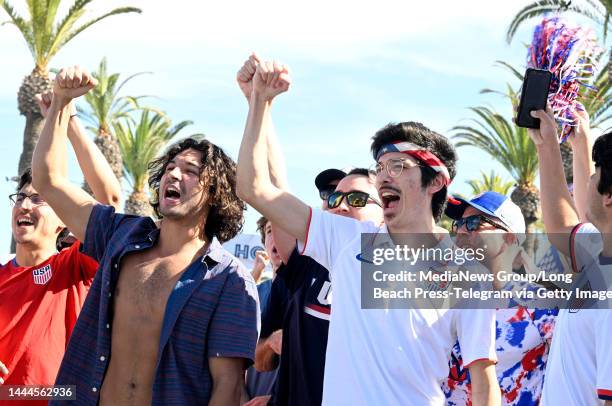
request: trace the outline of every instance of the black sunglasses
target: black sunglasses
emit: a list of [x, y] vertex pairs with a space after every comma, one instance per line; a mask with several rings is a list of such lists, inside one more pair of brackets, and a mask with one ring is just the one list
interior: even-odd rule
[[468, 232], [476, 231], [481, 227], [482, 223], [486, 223], [491, 225], [497, 228], [505, 231], [509, 231], [507, 228], [482, 215], [473, 215], [453, 221], [452, 230], [456, 232], [465, 225]]
[[327, 197], [328, 207], [331, 209], [337, 208], [342, 202], [345, 197], [348, 205], [356, 208], [363, 208], [368, 204], [368, 200], [370, 200], [381, 207], [383, 206], [379, 201], [371, 196], [367, 193], [359, 191], [355, 191], [345, 192], [337, 191], [332, 193]]

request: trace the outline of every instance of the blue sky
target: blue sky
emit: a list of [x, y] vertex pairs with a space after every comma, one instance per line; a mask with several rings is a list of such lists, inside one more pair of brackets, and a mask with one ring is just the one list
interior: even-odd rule
[[[235, 83], [235, 73], [252, 50], [264, 58], [277, 58], [292, 68], [293, 85], [289, 93], [280, 96], [274, 107], [274, 121], [285, 156], [291, 191], [310, 204], [320, 205], [312, 180], [319, 171], [330, 167], [369, 166], [372, 162], [369, 152], [369, 140], [375, 131], [389, 122], [416, 120], [448, 136], [452, 127], [471, 117], [466, 107], [487, 103], [509, 114], [509, 107], [500, 96], [478, 94], [481, 88], [503, 88], [506, 82], [515, 80], [506, 71], [493, 66], [495, 60], [505, 60], [522, 69], [535, 20], [518, 32], [512, 45], [505, 43], [505, 31], [513, 16], [527, 1], [496, 1], [488, 0], [420, 2], [404, 1], [314, 1], [298, 3], [274, 0], [263, 3], [230, 1], [214, 2], [183, 1], [179, 2], [99, 0], [93, 3], [93, 14], [99, 14], [114, 7], [131, 5], [143, 8], [143, 13], [109, 18], [79, 35], [53, 59], [51, 66], [55, 68], [76, 64], [94, 70], [103, 56], [107, 56], [110, 71], [126, 75], [143, 71], [154, 72], [134, 80], [126, 89], [126, 95], [152, 94], [158, 96], [150, 104], [165, 110], [175, 122], [189, 119], [195, 123], [182, 134], [203, 132], [236, 159], [247, 112], [246, 102]], [[24, 40], [13, 26], [0, 26], [0, 44], [3, 60], [0, 77], [0, 131], [4, 140], [0, 148], [4, 158], [0, 163], [0, 195], [8, 195], [15, 187], [7, 178], [15, 175], [22, 143], [24, 120], [17, 112], [16, 94], [22, 79], [34, 66]], [[506, 171], [489, 157], [473, 148], [462, 148], [452, 191], [470, 194], [466, 181], [494, 169], [510, 180]], [[7, 199], [0, 199], [0, 230], [0, 246], [8, 249], [10, 238], [10, 207]], [[245, 232], [254, 232], [257, 215], [251, 208], [246, 217]], [[82, 178], [73, 159], [70, 165], [70, 179], [80, 183]], [[123, 196], [129, 195], [130, 187], [126, 182]], [[0, 21], [5, 21], [7, 15], [0, 13]], [[24, 10], [12, 0], [18, 11]]]

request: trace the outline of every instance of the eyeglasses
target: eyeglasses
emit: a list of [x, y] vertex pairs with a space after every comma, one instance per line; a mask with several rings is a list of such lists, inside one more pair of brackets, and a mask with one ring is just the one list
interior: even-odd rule
[[32, 204], [32, 205], [36, 206], [43, 205], [47, 204], [47, 202], [37, 194], [28, 195], [24, 193], [15, 193], [15, 194], [8, 195], [12, 205], [16, 206], [20, 206], [24, 203], [26, 198], [29, 198]]
[[409, 169], [414, 168], [412, 167], [423, 166], [419, 163], [403, 158], [392, 158], [383, 163], [379, 162], [373, 166], [372, 170], [378, 175], [385, 169], [389, 176], [395, 178], [400, 176], [404, 168]]
[[326, 188], [328, 189], [323, 189], [319, 190], [319, 195], [322, 200], [327, 200], [330, 194], [334, 192], [335, 188]]
[[381, 207], [383, 206], [379, 201], [371, 196], [367, 193], [359, 191], [342, 192], [338, 191], [330, 194], [327, 199], [329, 209], [337, 208], [342, 202], [345, 196], [348, 205], [357, 208], [363, 208], [368, 204], [368, 200], [370, 200]]
[[477, 231], [482, 225], [482, 223], [486, 223], [491, 225], [497, 228], [505, 231], [509, 231], [507, 228], [482, 215], [474, 215], [463, 218], [454, 221], [452, 227], [453, 232], [457, 232], [459, 229], [465, 225], [468, 232]]

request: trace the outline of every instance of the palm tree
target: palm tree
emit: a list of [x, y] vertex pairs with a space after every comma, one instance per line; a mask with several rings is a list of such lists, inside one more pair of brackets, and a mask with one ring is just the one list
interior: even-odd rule
[[[510, 44], [519, 26], [528, 20], [534, 17], [539, 17], [549, 13], [570, 11], [586, 17], [593, 21], [603, 29], [604, 39], [606, 39], [608, 30], [611, 26], [612, 22], [611, 18], [612, 12], [612, 0], [583, 0], [576, 3], [574, 0], [537, 0], [523, 8], [517, 13], [507, 29], [506, 38]], [[611, 47], [607, 66], [609, 78], [612, 78], [612, 49]]]
[[509, 193], [510, 189], [514, 186], [514, 182], [510, 181], [503, 180], [500, 175], [496, 174], [493, 170], [488, 175], [483, 171], [481, 171], [481, 179], [473, 179], [465, 182], [469, 184], [472, 189], [472, 194], [476, 195], [486, 191], [494, 191], [501, 194], [506, 195]]
[[115, 122], [113, 125], [119, 144], [123, 161], [124, 173], [132, 187], [132, 191], [125, 205], [125, 213], [145, 216], [151, 216], [152, 210], [146, 190], [148, 179], [148, 165], [153, 160], [164, 145], [173, 138], [185, 127], [193, 123], [189, 121], [183, 121], [173, 127], [171, 121], [164, 113], [146, 109], [142, 109], [139, 121], [135, 123], [131, 120], [124, 118]]
[[[471, 120], [474, 125], [461, 125], [453, 128], [454, 134], [453, 139], [457, 139], [457, 147], [474, 146], [484, 151], [497, 161], [510, 173], [516, 184], [511, 196], [512, 201], [519, 206], [525, 219], [528, 234], [534, 231], [534, 223], [539, 219], [539, 192], [535, 184], [538, 167], [538, 161], [535, 146], [525, 128], [520, 128], [489, 107], [480, 106], [469, 109], [479, 117]], [[518, 104], [518, 96], [509, 85], [507, 96], [511, 99], [513, 106]], [[533, 238], [528, 235], [526, 242], [526, 249], [528, 253], [533, 254]]]
[[42, 129], [43, 120], [34, 96], [52, 89], [48, 67], [51, 59], [58, 53], [60, 49], [80, 33], [94, 24], [110, 16], [126, 13], [141, 12], [139, 8], [129, 7], [116, 8], [109, 12], [78, 25], [87, 11], [86, 6], [93, 0], [75, 0], [64, 17], [56, 19], [61, 0], [27, 0], [26, 4], [29, 15], [29, 19], [20, 16], [6, 0], [0, 0], [0, 5], [10, 17], [9, 23], [13, 24], [22, 35], [33, 57], [35, 64], [33, 71], [23, 79], [18, 95], [18, 107], [20, 114], [26, 116], [26, 124], [24, 132], [23, 148], [18, 167], [19, 174], [30, 165], [33, 150]]
[[120, 73], [109, 74], [107, 70], [107, 60], [103, 58], [97, 71], [91, 73], [98, 80], [98, 85], [85, 95], [86, 109], [77, 106], [78, 111], [91, 126], [86, 127], [95, 135], [94, 141], [109, 163], [118, 180], [123, 176], [123, 167], [120, 147], [116, 138], [112, 133], [112, 125], [122, 118], [131, 119], [129, 113], [138, 108], [138, 100], [144, 96], [133, 97], [129, 96], [119, 97], [119, 93], [127, 82], [137, 76], [146, 72], [135, 73], [119, 83]]
[[602, 27], [604, 31], [604, 39], [606, 36], [611, 23], [610, 17], [612, 13], [612, 0], [584, 0], [580, 1], [566, 0], [537, 0], [526, 6], [517, 13], [507, 29], [506, 39], [509, 44], [511, 42], [519, 26], [529, 19], [542, 16], [548, 13], [563, 12], [568, 11], [577, 13], [590, 19]]

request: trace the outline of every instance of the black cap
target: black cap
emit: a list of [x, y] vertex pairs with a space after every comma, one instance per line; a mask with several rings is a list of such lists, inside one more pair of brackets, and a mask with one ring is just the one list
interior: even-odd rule
[[340, 169], [330, 168], [332, 169], [327, 169], [321, 172], [316, 176], [315, 180], [315, 184], [318, 190], [323, 190], [328, 188], [332, 182], [341, 180], [348, 174]]

